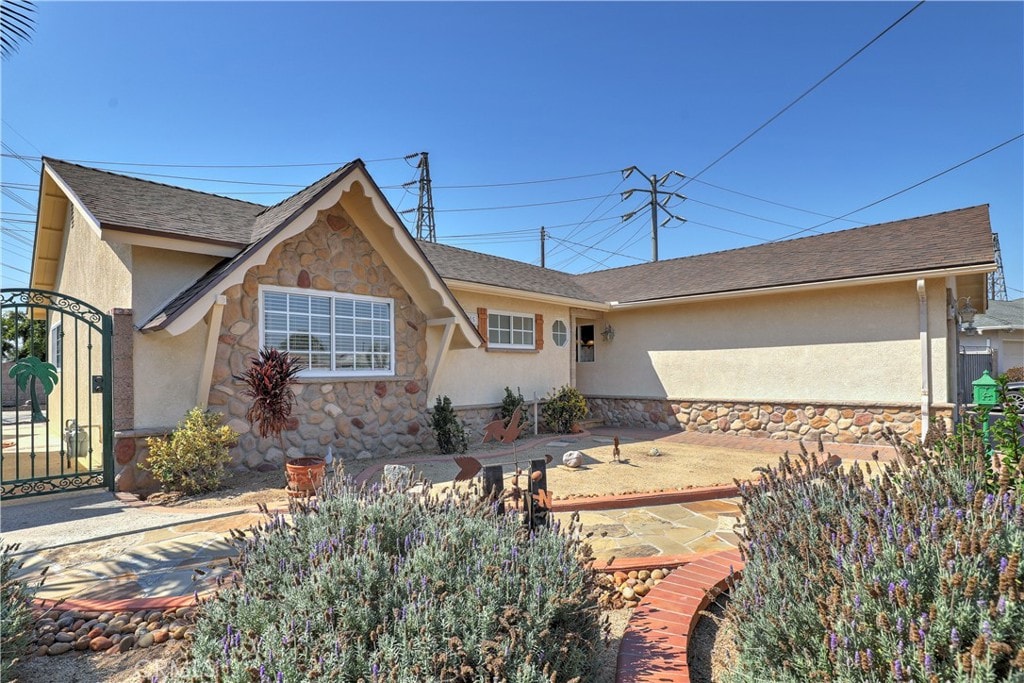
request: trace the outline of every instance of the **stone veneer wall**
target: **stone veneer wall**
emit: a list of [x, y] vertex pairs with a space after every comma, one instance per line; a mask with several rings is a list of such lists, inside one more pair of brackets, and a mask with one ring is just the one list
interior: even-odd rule
[[[667, 430], [695, 431], [703, 433], [789, 440], [815, 440], [819, 437], [825, 442], [883, 444], [882, 430], [888, 426], [897, 434], [913, 441], [921, 434], [920, 407], [905, 405], [827, 405], [821, 404], [706, 401], [687, 401], [663, 399], [588, 398], [591, 416], [611, 426], [631, 426]], [[933, 415], [945, 419], [947, 428], [951, 427], [952, 410], [933, 407]]]
[[225, 413], [226, 423], [242, 435], [233, 454], [237, 463], [253, 468], [280, 466], [285, 455], [276, 439], [260, 439], [244, 418], [250, 402], [243, 396], [244, 386], [232, 377], [241, 374], [252, 357], [259, 351], [259, 284], [309, 289], [311, 294], [322, 291], [386, 297], [394, 299], [395, 341], [395, 375], [390, 377], [301, 379], [297, 386], [297, 401], [290, 428], [283, 433], [288, 456], [324, 455], [329, 444], [337, 457], [365, 459], [424, 449], [433, 443], [426, 421], [426, 317], [339, 204], [319, 214], [310, 228], [273, 249], [265, 264], [249, 269], [242, 284], [228, 288], [209, 401], [210, 408]]

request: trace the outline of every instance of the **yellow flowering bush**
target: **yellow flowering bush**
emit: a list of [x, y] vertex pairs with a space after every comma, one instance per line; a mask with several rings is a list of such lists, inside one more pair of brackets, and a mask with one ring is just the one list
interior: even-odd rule
[[222, 417], [219, 413], [204, 411], [197, 407], [190, 410], [168, 439], [151, 437], [146, 440], [151, 455], [139, 466], [151, 472], [166, 490], [192, 494], [215, 490], [220, 487], [226, 473], [226, 467], [230, 460], [229, 449], [238, 441], [238, 434], [228, 426], [220, 424]]

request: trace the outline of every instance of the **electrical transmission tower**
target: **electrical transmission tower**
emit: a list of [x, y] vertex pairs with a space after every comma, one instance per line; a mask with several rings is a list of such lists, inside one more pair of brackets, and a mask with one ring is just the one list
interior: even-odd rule
[[408, 160], [418, 156], [419, 160], [415, 167], [421, 171], [418, 181], [411, 181], [402, 185], [406, 187], [418, 183], [419, 189], [418, 207], [401, 212], [404, 213], [416, 212], [416, 239], [437, 242], [436, 233], [428, 155], [427, 151], [408, 155], [404, 158]]
[[1007, 301], [1008, 297], [1006, 286], [1004, 270], [999, 243], [998, 234], [993, 233], [993, 241], [994, 255], [997, 267], [995, 271], [989, 274], [988, 279], [990, 300]]
[[[649, 194], [650, 198], [647, 203], [651, 212], [652, 261], [658, 261], [658, 229], [673, 220], [683, 222], [687, 220], [672, 212], [666, 204], [669, 199], [673, 197], [685, 200], [685, 196], [673, 191], [661, 189], [670, 177], [677, 176], [681, 179], [686, 178], [683, 174], [675, 170], [667, 172], [659, 178], [655, 175], [648, 176], [635, 166], [631, 166], [623, 171], [623, 179], [628, 178], [634, 171], [645, 177], [650, 184], [650, 188], [635, 188], [621, 192], [622, 200], [626, 200], [635, 192], [644, 192]], [[663, 210], [668, 216], [659, 226], [658, 219], [658, 208]], [[624, 222], [630, 220], [639, 210], [629, 212], [621, 218]], [[665, 199], [659, 199], [659, 195]]]

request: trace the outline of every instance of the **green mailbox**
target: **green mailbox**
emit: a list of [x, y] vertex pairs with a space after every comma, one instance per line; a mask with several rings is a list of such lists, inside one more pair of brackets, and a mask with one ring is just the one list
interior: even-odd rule
[[985, 370], [980, 378], [976, 380], [972, 383], [973, 389], [973, 403], [980, 407], [991, 407], [999, 404], [999, 386], [996, 380], [991, 377], [988, 370]]

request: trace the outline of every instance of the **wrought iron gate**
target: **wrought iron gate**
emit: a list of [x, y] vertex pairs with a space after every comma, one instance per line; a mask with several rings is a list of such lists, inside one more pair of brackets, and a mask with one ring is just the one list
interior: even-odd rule
[[5, 499], [87, 488], [113, 488], [113, 459], [111, 350], [112, 318], [77, 298], [55, 292], [32, 289], [4, 289], [0, 291], [0, 316], [3, 326], [3, 367], [0, 386], [0, 402], [3, 411], [0, 495]]
[[961, 345], [959, 351], [959, 369], [960, 373], [958, 382], [959, 394], [958, 399], [960, 405], [970, 405], [973, 401], [973, 382], [981, 377], [985, 369], [993, 374], [994, 368], [992, 349], [988, 347], [972, 347]]

